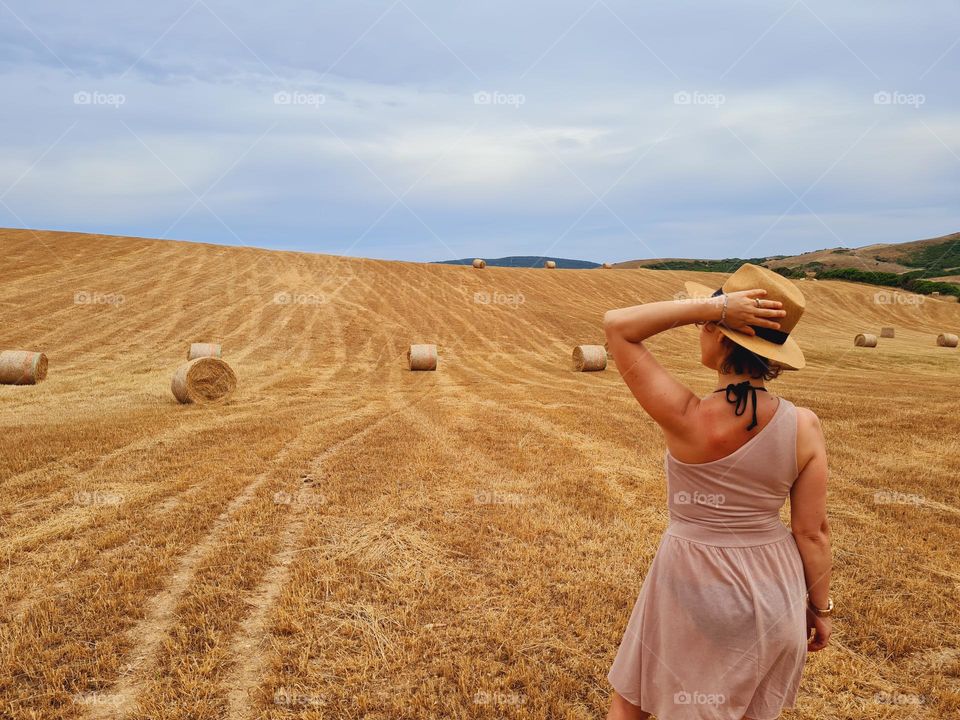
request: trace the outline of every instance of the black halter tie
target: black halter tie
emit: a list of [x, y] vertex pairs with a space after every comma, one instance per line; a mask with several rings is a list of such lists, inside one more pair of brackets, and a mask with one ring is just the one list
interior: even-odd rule
[[717, 389], [713, 392], [725, 392], [726, 401], [736, 405], [735, 410], [735, 415], [739, 416], [743, 415], [747, 408], [748, 396], [752, 399], [753, 410], [751, 423], [747, 428], [748, 432], [758, 425], [757, 412], [757, 397], [756, 393], [758, 390], [766, 392], [766, 388], [752, 386], [749, 380], [736, 384], [729, 384], [724, 388]]

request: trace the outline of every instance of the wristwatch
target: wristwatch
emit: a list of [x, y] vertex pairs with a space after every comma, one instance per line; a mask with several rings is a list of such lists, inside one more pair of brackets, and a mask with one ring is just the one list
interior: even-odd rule
[[834, 602], [832, 598], [828, 598], [828, 605], [825, 609], [816, 607], [813, 602], [808, 600], [808, 606], [815, 615], [822, 618], [830, 617], [832, 615], [834, 608]]

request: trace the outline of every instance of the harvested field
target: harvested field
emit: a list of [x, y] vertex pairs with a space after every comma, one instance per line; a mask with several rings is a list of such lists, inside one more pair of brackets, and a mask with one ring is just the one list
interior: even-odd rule
[[[17, 307], [15, 322], [0, 323], [0, 348], [30, 348], [49, 357], [51, 373], [40, 385], [0, 387], [0, 718], [172, 718], [597, 718], [605, 712], [609, 691], [605, 676], [667, 519], [662, 438], [611, 367], [603, 373], [571, 373], [570, 348], [599, 334], [604, 309], [673, 296], [687, 279], [717, 286], [716, 274], [641, 270], [544, 272], [488, 266], [482, 274], [454, 266], [392, 262], [128, 238], [3, 230], [0, 302]], [[943, 302], [877, 304], [872, 286], [825, 281], [802, 284], [809, 310], [794, 335], [807, 353], [808, 369], [786, 374], [769, 387], [820, 414], [830, 450], [836, 617], [832, 647], [810, 657], [792, 720], [908, 718], [934, 720], [960, 716], [960, 491], [952, 464], [960, 431], [956, 397], [960, 354], [939, 349], [931, 338], [960, 329], [960, 305]], [[179, 405], [170, 392], [170, 378], [194, 338], [217, 338], [241, 381], [232, 397], [214, 406]], [[700, 394], [713, 390], [714, 378], [699, 366], [695, 328], [667, 332], [648, 343], [662, 361]], [[412, 340], [426, 338], [442, 349], [437, 372], [410, 372], [403, 358]], [[850, 340], [863, 327], [896, 326], [897, 340], [860, 353]], [[122, 293], [123, 305], [74, 304], [77, 292]], [[475, 303], [475, 292], [523, 293], [520, 305]]]

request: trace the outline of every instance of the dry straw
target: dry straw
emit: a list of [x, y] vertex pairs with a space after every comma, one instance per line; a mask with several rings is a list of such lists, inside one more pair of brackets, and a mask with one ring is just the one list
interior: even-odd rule
[[180, 403], [193, 403], [202, 404], [222, 401], [235, 391], [237, 384], [237, 377], [228, 364], [219, 358], [203, 357], [188, 362], [180, 366], [173, 377], [171, 387], [173, 394]]
[[437, 346], [433, 344], [412, 344], [409, 349], [407, 355], [409, 369], [415, 371], [431, 371], [436, 370], [438, 362]]
[[486, 267], [486, 261], [478, 258], [473, 260], [472, 267], [476, 269], [482, 269]]
[[222, 358], [222, 347], [220, 344], [208, 343], [194, 343], [190, 345], [187, 357], [188, 361], [203, 357], [209, 357]]
[[605, 347], [600, 345], [578, 345], [573, 350], [572, 358], [574, 370], [579, 372], [594, 371], [601, 371], [606, 368], [607, 360], [607, 351]]
[[0, 352], [0, 384], [21, 385], [32, 385], [45, 379], [47, 375], [48, 365], [48, 360], [45, 354], [28, 351], [19, 351], [9, 350]]
[[954, 348], [958, 346], [958, 337], [956, 334], [944, 333], [937, 336], [937, 345], [941, 347], [947, 347]]
[[555, 269], [556, 267], [556, 262], [552, 260], [549, 260], [545, 262], [544, 267], [547, 269]]
[[878, 343], [878, 339], [876, 335], [870, 334], [862, 334], [857, 335], [855, 338], [855, 346], [860, 347], [876, 347]]
[[880, 338], [895, 338], [895, 329], [892, 327], [881, 327]]

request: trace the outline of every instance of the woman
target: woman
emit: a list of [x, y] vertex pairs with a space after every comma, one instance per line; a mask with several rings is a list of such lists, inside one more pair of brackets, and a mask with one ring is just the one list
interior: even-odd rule
[[[804, 311], [804, 298], [793, 283], [766, 268], [745, 264], [715, 292], [697, 283], [687, 283], [688, 298], [608, 311], [603, 319], [609, 348], [624, 379], [637, 401], [664, 431], [670, 521], [642, 587], [609, 676], [614, 692], [608, 719], [657, 717], [661, 720], [771, 720], [793, 704], [807, 652], [825, 648], [831, 635], [830, 544], [826, 513], [827, 460], [823, 435], [815, 413], [768, 394], [763, 381], [775, 379], [782, 369], [802, 369], [803, 353], [790, 334]], [[700, 399], [662, 367], [642, 342], [655, 334], [690, 323], [700, 326], [701, 364], [717, 372], [717, 390]], [[790, 495], [791, 530], [780, 521], [779, 510]]]

